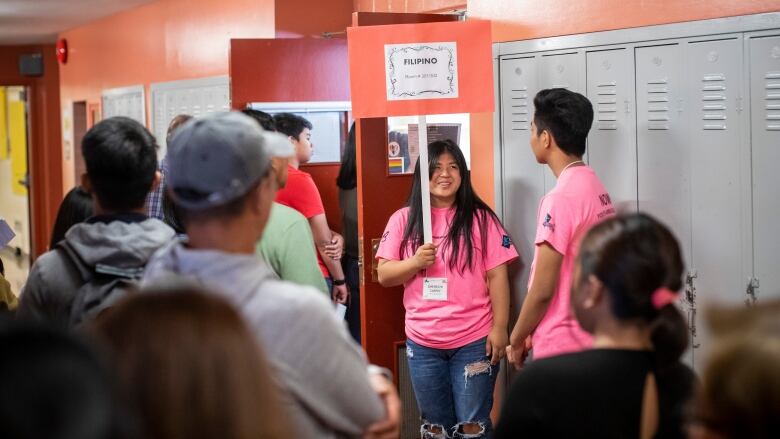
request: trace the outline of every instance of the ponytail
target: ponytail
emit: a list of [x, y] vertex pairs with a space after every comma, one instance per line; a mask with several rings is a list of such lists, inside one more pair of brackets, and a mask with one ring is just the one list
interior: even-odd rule
[[674, 304], [668, 304], [658, 311], [656, 318], [650, 323], [651, 335], [651, 340], [654, 347], [655, 355], [658, 366], [661, 367], [672, 364], [679, 360], [689, 345], [689, 340], [687, 323], [684, 317]]
[[581, 278], [594, 274], [604, 285], [611, 299], [613, 316], [622, 320], [640, 320], [647, 323], [651, 331], [651, 338], [659, 367], [676, 362], [686, 350], [689, 342], [687, 325], [684, 317], [674, 305], [677, 293], [682, 287], [682, 278], [684, 267], [678, 242], [668, 228], [647, 214], [639, 213], [610, 218], [596, 225], [585, 235], [580, 250]]

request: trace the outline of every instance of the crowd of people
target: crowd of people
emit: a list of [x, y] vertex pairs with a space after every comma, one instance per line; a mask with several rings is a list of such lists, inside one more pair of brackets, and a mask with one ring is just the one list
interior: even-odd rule
[[[177, 115], [169, 126], [166, 157], [157, 162], [158, 141], [139, 123], [121, 116], [100, 121], [87, 132], [81, 145], [87, 172], [62, 201], [48, 250], [35, 261], [17, 305], [12, 294], [0, 321], [0, 436], [11, 438], [229, 438], [399, 438], [402, 406], [391, 371], [369, 363], [360, 345], [360, 332], [355, 134], [351, 126], [337, 182], [343, 221], [341, 234], [334, 232], [313, 177], [300, 168], [312, 155], [311, 131], [317, 128], [300, 115], [249, 110], [196, 117]], [[676, 306], [685, 269], [679, 243], [667, 226], [644, 213], [617, 214], [599, 177], [583, 161], [594, 109], [585, 96], [562, 89], [549, 89], [535, 96], [530, 149], [557, 177], [557, 185], [540, 201], [534, 255], [520, 255], [498, 216], [475, 192], [464, 155], [455, 141], [439, 140], [428, 145], [428, 164], [418, 162], [407, 203], [389, 218], [377, 252], [379, 282], [384, 286], [403, 286], [408, 371], [421, 416], [419, 438], [516, 438], [520, 437], [677, 438], [780, 438], [780, 303], [769, 303], [745, 310], [718, 310], [710, 318], [718, 340], [701, 378], [680, 360], [689, 345], [687, 323]], [[510, 328], [510, 266], [529, 259], [532, 274], [516, 321]], [[494, 393], [502, 363], [518, 370], [499, 408]], [[430, 197], [432, 241], [425, 242], [423, 197]], [[420, 178], [427, 169], [431, 193], [422, 193]], [[346, 304], [346, 319], [335, 310]]]

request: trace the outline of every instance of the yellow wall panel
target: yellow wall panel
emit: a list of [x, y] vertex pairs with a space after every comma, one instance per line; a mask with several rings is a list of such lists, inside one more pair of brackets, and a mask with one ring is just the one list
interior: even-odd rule
[[26, 179], [27, 171], [27, 137], [26, 126], [25, 103], [22, 101], [13, 101], [8, 103], [8, 126], [10, 143], [11, 175], [12, 180], [11, 185], [13, 193], [19, 195], [27, 195], [27, 188], [19, 182]]

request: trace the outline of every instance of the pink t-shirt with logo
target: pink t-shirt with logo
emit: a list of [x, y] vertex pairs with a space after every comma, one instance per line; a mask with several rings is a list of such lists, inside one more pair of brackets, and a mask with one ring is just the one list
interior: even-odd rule
[[[487, 271], [518, 258], [518, 254], [508, 235], [499, 222], [491, 218], [486, 221], [486, 252], [482, 251], [481, 233], [475, 216], [471, 239], [473, 244], [472, 268], [461, 273], [449, 267], [452, 246], [447, 245], [445, 251], [440, 247], [433, 265], [419, 272], [404, 284], [405, 327], [407, 336], [414, 342], [427, 347], [439, 349], [452, 349], [466, 345], [488, 335], [492, 327], [493, 317], [486, 276]], [[410, 258], [415, 254], [411, 249], [402, 253], [399, 249], [408, 218], [409, 207], [397, 211], [391, 216], [375, 257], [388, 260], [401, 260]], [[455, 208], [432, 208], [432, 232], [434, 244], [439, 246], [445, 238], [454, 214]], [[430, 278], [447, 278], [447, 301], [423, 300], [423, 280], [426, 276]], [[465, 257], [465, 248], [460, 246], [461, 257]]]
[[585, 166], [567, 168], [560, 176], [555, 187], [541, 199], [538, 214], [535, 257], [532, 264], [529, 288], [533, 281], [539, 246], [547, 241], [563, 258], [556, 291], [545, 315], [533, 333], [533, 350], [535, 359], [579, 351], [589, 347], [592, 343], [592, 337], [580, 327], [573, 314], [571, 306], [571, 288], [574, 265], [581, 238], [590, 227], [601, 220], [614, 215], [615, 211], [606, 189], [590, 167]]

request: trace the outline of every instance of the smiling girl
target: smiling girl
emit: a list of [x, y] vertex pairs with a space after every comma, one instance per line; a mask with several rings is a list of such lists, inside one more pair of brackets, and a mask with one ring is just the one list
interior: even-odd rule
[[420, 185], [420, 164], [416, 167], [414, 181], [407, 204], [391, 216], [377, 252], [379, 281], [384, 287], [404, 285], [405, 328], [407, 337], [407, 355], [413, 387], [423, 420], [421, 432], [423, 438], [454, 437], [490, 437], [492, 432], [490, 417], [495, 382], [508, 339], [509, 286], [506, 265], [519, 256], [496, 214], [474, 193], [464, 156], [456, 143], [446, 140], [429, 144], [429, 172], [433, 243], [423, 243], [422, 204]]

